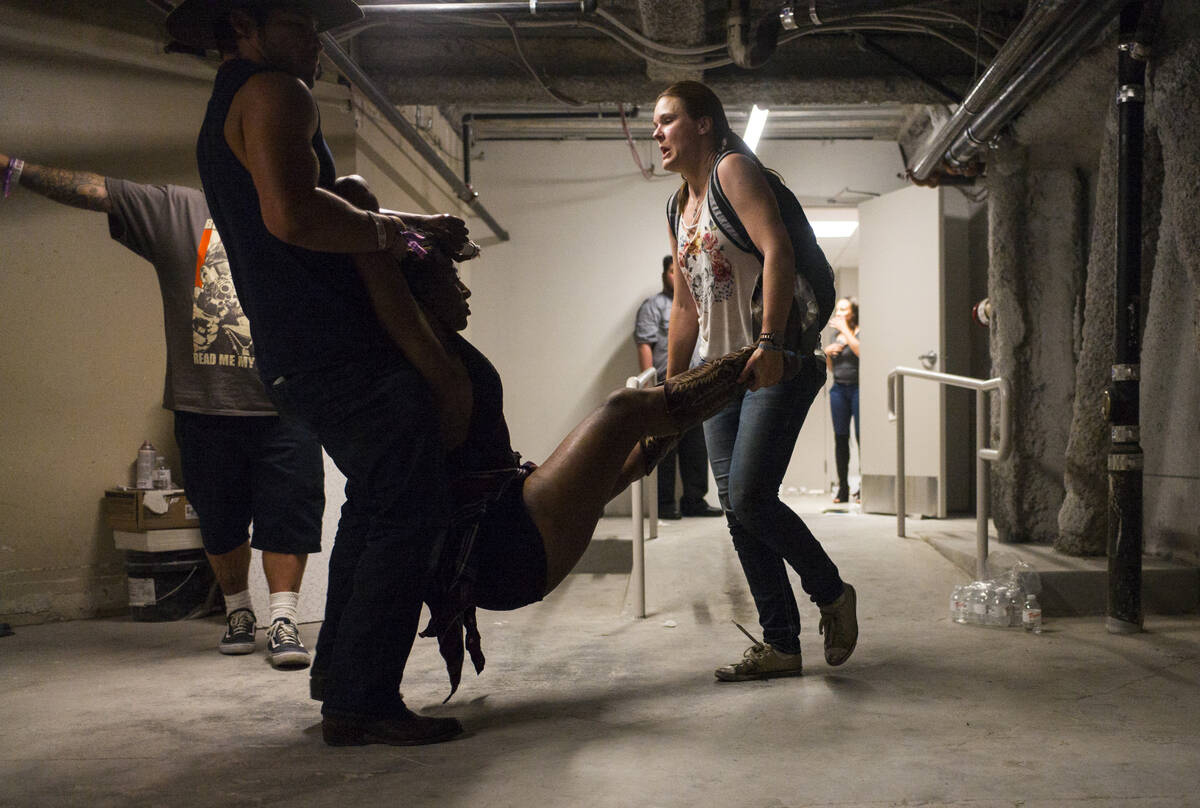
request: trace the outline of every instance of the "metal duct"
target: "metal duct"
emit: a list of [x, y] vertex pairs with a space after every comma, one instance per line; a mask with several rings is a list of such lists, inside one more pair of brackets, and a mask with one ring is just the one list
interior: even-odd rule
[[413, 125], [402, 116], [391, 101], [354, 62], [329, 33], [322, 33], [320, 39], [327, 55], [350, 82], [354, 86], [376, 106], [384, 116], [423, 158], [450, 186], [461, 200], [470, 205], [473, 212], [482, 219], [501, 241], [508, 241], [510, 236], [478, 201], [476, 192], [465, 184], [440, 157], [432, 146], [428, 144]]
[[751, 25], [749, 0], [730, 0], [726, 27], [728, 53], [736, 65], [744, 69], [754, 69], [762, 66], [775, 51], [781, 26], [778, 16], [770, 16], [764, 19], [756, 26]]
[[[1010, 80], [1014, 72], [1026, 63], [1035, 48], [1043, 42], [1054, 24], [1062, 18], [1065, 11], [1072, 4], [1071, 0], [1039, 0], [1025, 16], [972, 89], [952, 116], [926, 143], [910, 164], [909, 175], [917, 181], [926, 180], [940, 163], [944, 154], [978, 114], [990, 104], [993, 98]], [[1087, 5], [1088, 0], [1078, 0], [1073, 4], [1081, 7]]]
[[1058, 31], [1027, 67], [1023, 69], [981, 113], [957, 136], [946, 154], [946, 160], [952, 165], [965, 165], [986, 146], [988, 142], [1051, 77], [1064, 64], [1079, 57], [1082, 48], [1099, 35], [1128, 0], [1089, 0], [1071, 17], [1062, 30]]
[[455, 14], [488, 12], [492, 13], [513, 12], [527, 12], [534, 15], [541, 13], [557, 12], [578, 13], [590, 13], [595, 11], [597, 0], [524, 0], [524, 2], [480, 2], [424, 3], [359, 5], [366, 16], [389, 14], [417, 13], [424, 14], [450, 13]]
[[785, 5], [779, 12], [778, 17], [784, 28], [791, 30], [809, 24], [820, 25], [833, 20], [838, 20], [864, 13], [877, 13], [900, 7], [917, 5], [920, 0], [803, 0], [799, 2]]

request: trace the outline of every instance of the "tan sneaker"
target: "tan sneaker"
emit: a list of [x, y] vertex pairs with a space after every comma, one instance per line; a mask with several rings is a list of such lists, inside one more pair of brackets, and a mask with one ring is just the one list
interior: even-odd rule
[[753, 640], [754, 644], [744, 652], [743, 659], [739, 662], [716, 669], [714, 673], [717, 679], [723, 681], [745, 681], [802, 675], [802, 654], [798, 652], [794, 654], [785, 653], [774, 648], [769, 644], [757, 640], [742, 627], [735, 622], [739, 629]]
[[858, 635], [858, 627], [856, 613], [856, 593], [853, 587], [847, 583], [841, 596], [828, 605], [819, 607], [821, 615], [818, 632], [824, 635], [824, 653], [827, 663], [832, 666], [841, 665], [850, 657], [856, 646]]

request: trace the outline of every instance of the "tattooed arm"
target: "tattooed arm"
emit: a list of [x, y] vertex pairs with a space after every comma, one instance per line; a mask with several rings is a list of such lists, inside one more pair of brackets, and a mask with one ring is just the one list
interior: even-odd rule
[[[94, 173], [53, 168], [26, 162], [19, 179], [20, 185], [57, 202], [82, 209], [108, 213], [112, 208], [103, 176]], [[0, 153], [0, 164], [7, 170], [12, 159], [8, 155]]]

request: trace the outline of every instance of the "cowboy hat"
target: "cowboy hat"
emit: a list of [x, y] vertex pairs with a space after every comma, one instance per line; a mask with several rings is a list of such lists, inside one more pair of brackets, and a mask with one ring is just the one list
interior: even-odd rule
[[[184, 0], [168, 16], [166, 22], [168, 34], [177, 41], [187, 45], [209, 49], [217, 49], [217, 44], [214, 34], [214, 24], [226, 16], [233, 8], [248, 8], [265, 4], [268, 0]], [[315, 16], [318, 33], [361, 19], [364, 13], [353, 0], [294, 0], [295, 4], [308, 10]]]

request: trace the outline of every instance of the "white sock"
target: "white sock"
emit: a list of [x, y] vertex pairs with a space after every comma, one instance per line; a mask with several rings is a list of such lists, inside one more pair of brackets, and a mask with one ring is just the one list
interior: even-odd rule
[[286, 618], [293, 624], [297, 624], [297, 612], [299, 593], [295, 592], [284, 591], [270, 594], [269, 598], [271, 622], [281, 618]]
[[224, 598], [226, 613], [227, 616], [237, 610], [242, 609], [252, 610], [252, 605], [251, 598], [248, 588], [240, 592], [230, 595], [225, 593]]

